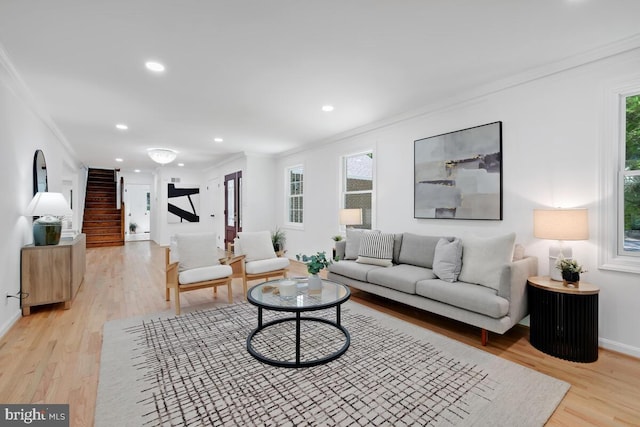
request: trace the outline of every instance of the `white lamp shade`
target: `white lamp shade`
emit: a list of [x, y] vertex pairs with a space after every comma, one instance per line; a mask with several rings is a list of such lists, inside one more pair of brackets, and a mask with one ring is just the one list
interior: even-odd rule
[[177, 152], [173, 150], [164, 148], [154, 148], [147, 150], [149, 157], [155, 162], [163, 165], [170, 163], [176, 159]]
[[339, 213], [340, 223], [342, 225], [362, 225], [362, 209], [341, 209]]
[[534, 237], [542, 239], [557, 240], [587, 240], [589, 237], [588, 222], [588, 209], [534, 209]]
[[26, 209], [25, 216], [43, 216], [47, 215], [58, 216], [63, 216], [72, 214], [72, 211], [68, 205], [67, 201], [61, 193], [49, 192], [38, 192], [33, 198]]

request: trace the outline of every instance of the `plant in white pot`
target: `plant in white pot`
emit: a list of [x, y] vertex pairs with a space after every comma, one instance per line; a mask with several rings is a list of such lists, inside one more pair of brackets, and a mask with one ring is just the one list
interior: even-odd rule
[[301, 254], [296, 255], [296, 259], [306, 264], [308, 272], [310, 275], [308, 282], [308, 289], [312, 291], [322, 289], [322, 279], [317, 275], [321, 270], [328, 267], [332, 262], [331, 260], [326, 258], [326, 252], [319, 252], [314, 255], [309, 256]]

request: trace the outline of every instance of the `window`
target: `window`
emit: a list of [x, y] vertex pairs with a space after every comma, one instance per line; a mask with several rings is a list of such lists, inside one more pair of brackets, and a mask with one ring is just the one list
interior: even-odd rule
[[287, 169], [286, 173], [287, 189], [287, 214], [286, 222], [289, 224], [302, 225], [304, 221], [304, 187], [303, 183], [304, 173], [304, 169], [302, 165], [298, 165]]
[[634, 78], [617, 86], [611, 86], [605, 91], [603, 140], [601, 142], [601, 175], [599, 205], [599, 268], [640, 274], [640, 79]]
[[343, 162], [343, 207], [348, 209], [361, 208], [363, 224], [359, 226], [353, 226], [356, 228], [371, 229], [373, 222], [372, 204], [374, 183], [373, 180], [373, 152], [367, 152], [344, 157]]
[[619, 190], [621, 205], [619, 214], [620, 228], [623, 232], [619, 234], [620, 239], [619, 248], [620, 255], [640, 256], [640, 94], [623, 97], [625, 115], [624, 120], [624, 138], [623, 163], [620, 173], [621, 177]]

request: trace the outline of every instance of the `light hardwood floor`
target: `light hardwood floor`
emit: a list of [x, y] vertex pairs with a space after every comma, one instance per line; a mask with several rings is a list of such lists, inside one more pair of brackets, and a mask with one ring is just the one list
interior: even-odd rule
[[[164, 301], [164, 249], [151, 242], [132, 242], [123, 247], [87, 249], [87, 271], [85, 279], [70, 310], [63, 310], [61, 305], [34, 307], [31, 316], [21, 318], [0, 341], [0, 403], [70, 403], [71, 426], [92, 426], [99, 373], [103, 325], [105, 321], [147, 314], [172, 309], [172, 304]], [[553, 426], [578, 426], [640, 425], [640, 360], [601, 349], [599, 361], [589, 364], [578, 364], [557, 359], [539, 352], [528, 343], [528, 328], [518, 326], [503, 336], [490, 334], [488, 347], [481, 347], [479, 329], [354, 290], [352, 300], [385, 312], [527, 367], [571, 383], [572, 387], [547, 424]], [[211, 288], [182, 294], [184, 310], [209, 303], [213, 299]], [[242, 297], [242, 283], [237, 278], [234, 282], [234, 296], [239, 302]], [[292, 275], [305, 275], [304, 266], [294, 262]], [[226, 290], [219, 289], [217, 300], [226, 302]]]

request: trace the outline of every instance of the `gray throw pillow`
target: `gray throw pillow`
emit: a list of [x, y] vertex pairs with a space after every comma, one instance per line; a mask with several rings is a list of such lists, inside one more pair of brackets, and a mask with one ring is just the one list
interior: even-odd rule
[[457, 281], [459, 275], [462, 267], [462, 256], [463, 246], [461, 240], [457, 238], [450, 239], [448, 238], [441, 238], [436, 245], [433, 262], [433, 273], [442, 280], [449, 282], [453, 282]]
[[358, 256], [362, 235], [365, 233], [379, 233], [379, 231], [366, 230], [360, 229], [353, 229], [347, 228], [346, 233], [345, 260], [356, 260]]

